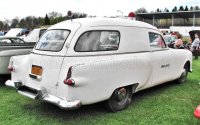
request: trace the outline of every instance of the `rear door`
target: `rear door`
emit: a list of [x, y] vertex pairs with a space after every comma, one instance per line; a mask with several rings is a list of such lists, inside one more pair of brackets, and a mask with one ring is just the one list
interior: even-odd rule
[[58, 83], [57, 82], [62, 64], [63, 62], [64, 56], [67, 51], [67, 47], [65, 47], [65, 43], [70, 42], [72, 37], [75, 32], [74, 30], [56, 29], [50, 29], [43, 34], [39, 41], [36, 45], [33, 51], [30, 56], [29, 74], [29, 78], [27, 80], [26, 85], [32, 88], [39, 89], [45, 88], [50, 94], [56, 94], [56, 87]]

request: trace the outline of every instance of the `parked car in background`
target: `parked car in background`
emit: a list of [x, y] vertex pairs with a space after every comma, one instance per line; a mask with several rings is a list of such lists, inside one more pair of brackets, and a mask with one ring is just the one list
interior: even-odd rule
[[104, 101], [106, 106], [109, 110], [114, 112], [122, 110], [128, 107], [131, 103], [133, 93], [173, 80], [177, 80], [177, 83], [182, 83], [186, 81], [188, 72], [192, 70], [192, 55], [189, 50], [171, 49], [167, 47], [159, 30], [153, 26], [149, 24], [137, 21], [122, 19], [115, 19], [107, 18], [103, 19], [93, 18], [87, 19], [75, 19], [62, 22], [50, 27], [42, 36], [31, 53], [27, 55], [15, 56], [10, 59], [9, 68], [12, 71], [11, 76], [13, 77], [4, 84], [16, 88], [18, 93], [33, 99], [40, 99], [56, 105], [63, 109], [72, 109], [80, 107], [82, 105], [86, 105]]
[[[17, 43], [24, 43], [26, 42], [22, 39], [17, 37], [8, 37], [4, 36], [6, 37], [0, 37], [0, 42], [1, 44], [5, 43], [14, 43], [12, 44]], [[5, 45], [6, 45], [7, 44], [5, 44]]]
[[24, 41], [29, 42], [37, 42], [42, 34], [48, 29], [46, 28], [37, 28], [33, 30], [24, 38]]
[[4, 32], [0, 31], [0, 36], [4, 36]]
[[4, 35], [8, 34], [7, 33], [7, 31], [4, 31]]
[[20, 55], [29, 54], [32, 49], [33, 48], [35, 44], [31, 43], [26, 43], [23, 39], [16, 37], [8, 37], [4, 36], [6, 37], [0, 37], [0, 75], [10, 74], [10, 73], [7, 68], [9, 63], [10, 57], [13, 56]]
[[19, 37], [24, 38], [29, 32], [29, 30], [22, 28], [13, 28], [9, 30], [5, 35], [5, 36], [10, 37]]

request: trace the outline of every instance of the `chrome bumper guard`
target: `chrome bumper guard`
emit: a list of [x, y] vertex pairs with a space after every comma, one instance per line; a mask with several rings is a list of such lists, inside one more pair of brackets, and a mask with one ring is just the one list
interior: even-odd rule
[[23, 95], [33, 99], [39, 99], [56, 105], [63, 109], [75, 109], [80, 107], [81, 106], [81, 102], [80, 100], [70, 101], [65, 100], [67, 99], [62, 98], [52, 95], [48, 94], [45, 88], [38, 90], [25, 86], [20, 82], [16, 82], [9, 80], [7, 80], [5, 84], [10, 87], [16, 88], [17, 92]]

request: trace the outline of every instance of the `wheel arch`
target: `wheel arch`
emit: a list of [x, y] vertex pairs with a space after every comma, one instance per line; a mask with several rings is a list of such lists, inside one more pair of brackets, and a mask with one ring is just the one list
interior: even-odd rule
[[113, 90], [108, 99], [110, 98], [115, 90], [122, 87], [132, 87], [132, 93], [135, 93], [137, 88], [139, 85], [139, 83], [132, 83], [130, 84], [129, 84], [121, 86], [118, 87]]
[[187, 68], [188, 72], [192, 72], [191, 67], [191, 62], [188, 60], [187, 60], [184, 65], [184, 69], [187, 65]]
[[[127, 108], [131, 103], [132, 97], [132, 93], [134, 93], [136, 89], [139, 84], [137, 83], [133, 84], [129, 84], [119, 87], [116, 88], [112, 93], [108, 100], [105, 101], [104, 104], [107, 109], [112, 112], [115, 112], [123, 110]], [[119, 93], [120, 91], [120, 93], [124, 91], [121, 89], [124, 89], [125, 87], [125, 93], [126, 93], [121, 99], [121, 97]]]

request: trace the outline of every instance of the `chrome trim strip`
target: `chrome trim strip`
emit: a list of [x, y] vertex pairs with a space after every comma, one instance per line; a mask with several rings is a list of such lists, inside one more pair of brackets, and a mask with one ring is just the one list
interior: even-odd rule
[[[114, 53], [101, 54], [91, 55], [72, 55], [74, 56], [70, 55], [65, 56], [59, 55], [53, 55], [41, 54], [33, 52], [30, 53], [32, 54], [39, 55], [50, 56], [55, 57], [53, 56], [60, 57], [81, 57], [94, 56], [102, 56], [115, 55], [129, 54], [142, 53], [153, 52], [151, 51], [140, 51], [136, 52], [128, 52]], [[159, 51], [161, 51], [160, 49]]]

